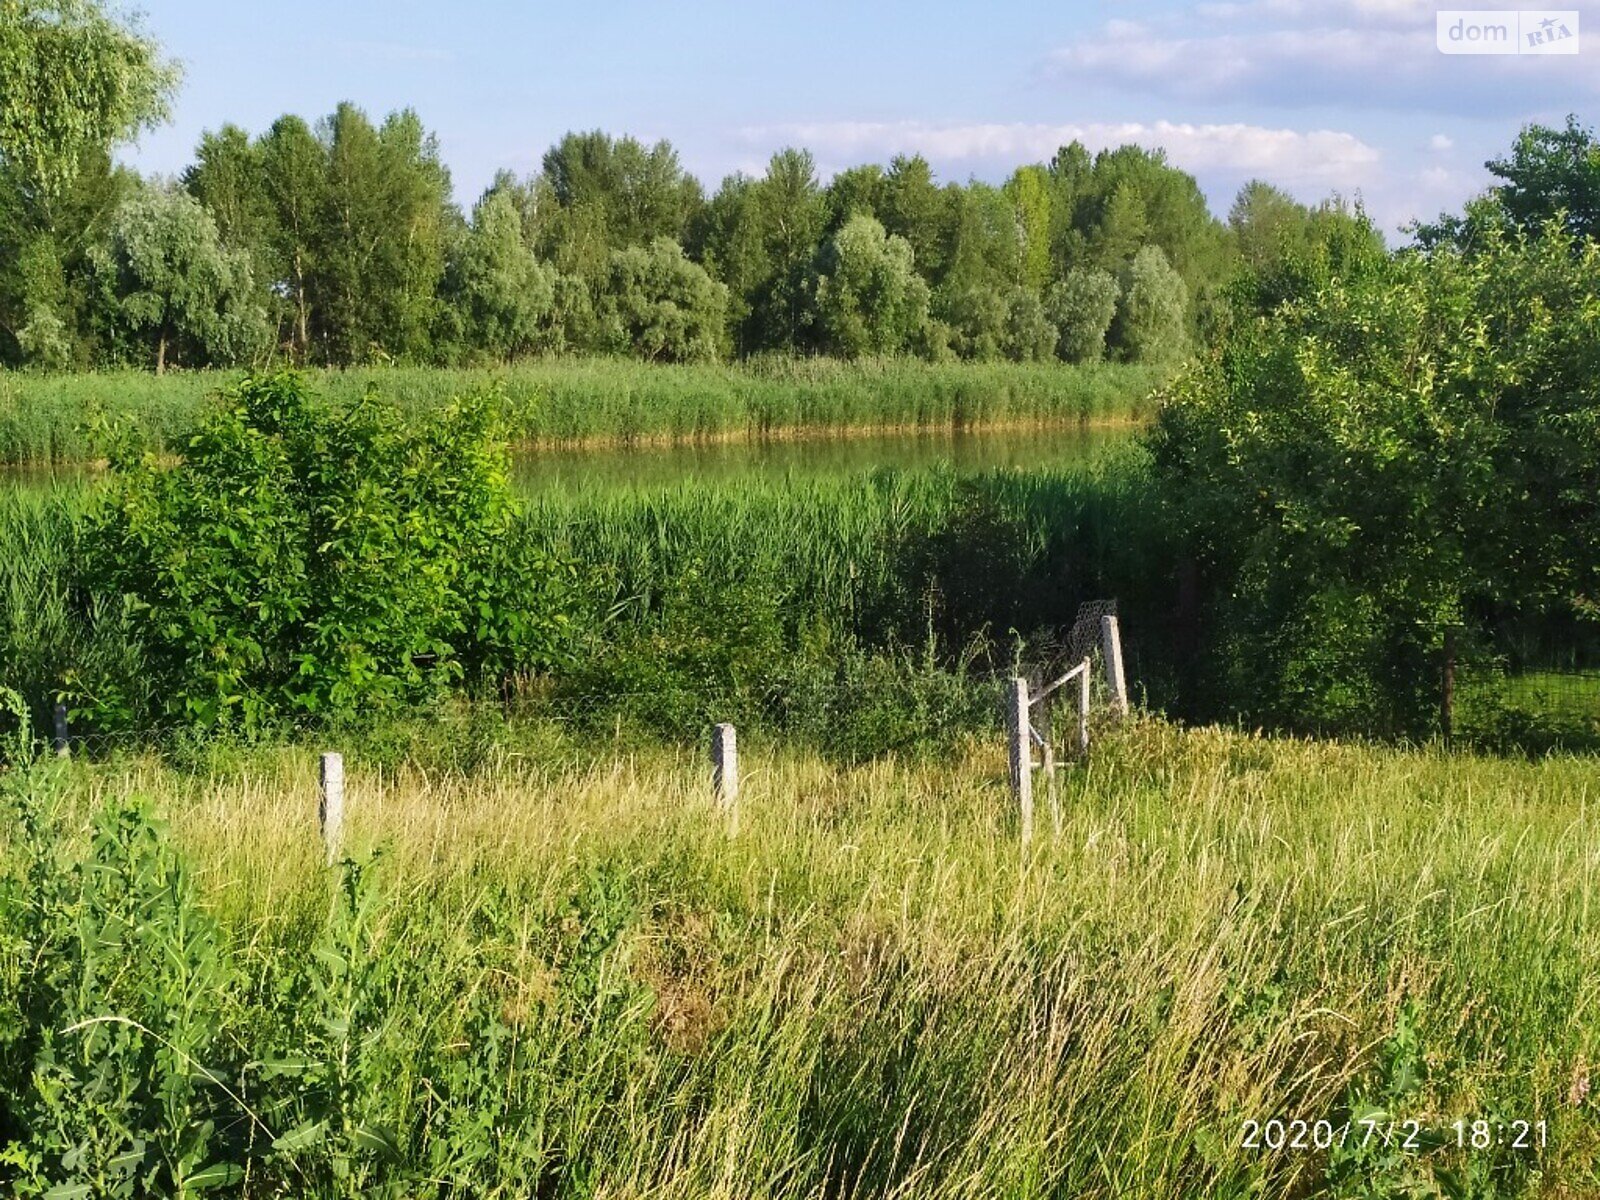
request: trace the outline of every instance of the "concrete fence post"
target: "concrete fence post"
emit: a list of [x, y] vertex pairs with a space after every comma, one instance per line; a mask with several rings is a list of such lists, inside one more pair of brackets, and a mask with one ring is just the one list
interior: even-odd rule
[[1078, 680], [1078, 749], [1080, 756], [1087, 756], [1090, 742], [1089, 729], [1089, 719], [1091, 692], [1091, 660], [1086, 657], [1082, 662]]
[[1055, 754], [1055, 721], [1054, 717], [1055, 701], [1052, 696], [1048, 703], [1039, 703], [1040, 711], [1035, 725], [1040, 735], [1040, 767], [1044, 780], [1046, 796], [1050, 811], [1053, 835], [1059, 839], [1062, 829], [1062, 817]]
[[319, 774], [320, 789], [319, 822], [326, 849], [326, 862], [332, 867], [339, 859], [342, 848], [342, 830], [344, 810], [344, 774], [342, 754], [330, 752], [321, 754]]
[[1443, 743], [1447, 748], [1451, 746], [1453, 737], [1456, 677], [1457, 630], [1451, 626], [1443, 632], [1443, 656], [1440, 701], [1440, 724]]
[[711, 743], [711, 757], [713, 793], [719, 808], [731, 815], [736, 812], [739, 784], [736, 730], [733, 724], [721, 723], [714, 726]]
[[1009, 766], [1011, 789], [1020, 809], [1022, 842], [1025, 846], [1031, 843], [1033, 832], [1032, 768], [1030, 738], [1029, 688], [1026, 679], [1016, 678], [1011, 681], [1007, 705], [1007, 729], [1009, 740]]
[[68, 725], [67, 710], [64, 702], [58, 700], [54, 705], [53, 716], [54, 730], [53, 747], [56, 754], [60, 757], [70, 757], [70, 738]]
[[1110, 692], [1110, 704], [1115, 717], [1124, 717], [1130, 712], [1124, 672], [1118, 618], [1109, 614], [1102, 617], [1102, 645], [1107, 685]]

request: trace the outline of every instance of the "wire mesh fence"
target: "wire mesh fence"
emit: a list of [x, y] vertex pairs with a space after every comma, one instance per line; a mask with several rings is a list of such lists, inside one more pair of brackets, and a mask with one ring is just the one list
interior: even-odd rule
[[[520, 679], [493, 696], [439, 695], [421, 704], [367, 714], [371, 719], [336, 728], [315, 720], [281, 720], [261, 729], [202, 727], [182, 720], [107, 722], [88, 705], [65, 705], [65, 730], [54, 725], [48, 708], [31, 716], [31, 751], [95, 758], [142, 752], [209, 753], [218, 743], [327, 745], [331, 737], [396, 757], [415, 752], [443, 761], [466, 761], [532, 726], [574, 731], [599, 729], [697, 744], [719, 721], [852, 760], [998, 734], [1005, 728], [1007, 688], [1020, 676], [1034, 696], [1087, 658], [1095, 725], [1108, 721], [1113, 705], [1101, 634], [1103, 619], [1120, 615], [1116, 599], [1095, 599], [1078, 605], [1071, 620], [1021, 639], [991, 639], [980, 653], [938, 654], [931, 649], [840, 659], [824, 670], [775, 667], [765, 676], [707, 669], [658, 671], [627, 686], [574, 686], [574, 681], [550, 677]], [[1211, 658], [1174, 665], [1168, 631], [1136, 621], [1120, 644], [1133, 703], [1185, 719], [1230, 721], [1315, 734], [1430, 740], [1500, 751], [1600, 750], [1600, 655], [1573, 638], [1554, 644], [1497, 636], [1492, 631], [1396, 624], [1319, 639], [1288, 631], [1258, 635], [1243, 630]], [[1063, 759], [1073, 757], [1077, 720], [1066, 712], [1040, 712]], [[1073, 698], [1053, 695], [1051, 709]]]

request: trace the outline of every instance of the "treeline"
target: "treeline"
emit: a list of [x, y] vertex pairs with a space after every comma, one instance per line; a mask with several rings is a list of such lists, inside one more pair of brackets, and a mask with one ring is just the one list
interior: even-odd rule
[[[1345, 229], [1382, 244], [1362, 213], [1333, 200], [1312, 210], [1262, 182], [1246, 186], [1226, 223], [1212, 215], [1196, 182], [1157, 152], [1130, 145], [1092, 155], [1075, 142], [1045, 163], [1019, 167], [1004, 184], [939, 182], [921, 156], [849, 169], [823, 183], [808, 151], [781, 150], [758, 179], [735, 173], [709, 196], [668, 143], [572, 132], [549, 150], [533, 177], [499, 176], [467, 214], [458, 209], [437, 140], [410, 109], [375, 123], [352, 103], [313, 123], [286, 115], [255, 136], [231, 124], [205, 135], [180, 180], [145, 179], [112, 163], [115, 144], [159, 119], [174, 79], [154, 43], [90, 5], [5, 0], [17, 19], [0, 50], [8, 119], [0, 130], [0, 363], [43, 367], [259, 365], [271, 361], [338, 366], [382, 361], [467, 364], [567, 352], [622, 354], [658, 362], [707, 361], [758, 354], [919, 355], [934, 360], [1172, 361], [1215, 326], [1229, 281], [1258, 255]], [[45, 136], [78, 127], [77, 139]]]

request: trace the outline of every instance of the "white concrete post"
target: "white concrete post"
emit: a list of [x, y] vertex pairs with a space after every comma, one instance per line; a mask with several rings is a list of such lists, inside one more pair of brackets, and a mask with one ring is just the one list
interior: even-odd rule
[[1092, 664], [1090, 658], [1084, 658], [1078, 678], [1078, 748], [1080, 755], [1087, 755], [1089, 748], [1089, 720], [1091, 689], [1091, 672]]
[[54, 752], [61, 757], [70, 757], [70, 740], [67, 716], [67, 710], [64, 702], [57, 700], [53, 711], [54, 733]]
[[321, 754], [319, 770], [321, 798], [319, 808], [319, 821], [326, 850], [326, 862], [331, 866], [338, 861], [342, 847], [342, 831], [344, 800], [344, 775], [342, 754], [330, 752]]
[[1036, 724], [1041, 736], [1041, 753], [1040, 766], [1044, 779], [1054, 835], [1059, 839], [1062, 828], [1062, 820], [1054, 744], [1055, 727], [1054, 714], [1055, 701], [1053, 696], [1048, 703], [1042, 703]]
[[734, 724], [722, 723], [714, 726], [711, 743], [711, 756], [713, 792], [719, 808], [731, 814], [736, 812], [739, 784], [736, 731]]
[[1015, 677], [1011, 684], [1007, 706], [1007, 721], [1009, 741], [1009, 765], [1011, 788], [1020, 808], [1022, 841], [1025, 846], [1031, 843], [1033, 831], [1032, 765], [1030, 739], [1029, 692], [1027, 680]]
[[1102, 641], [1107, 684], [1111, 694], [1111, 708], [1115, 716], [1124, 717], [1130, 712], [1123, 666], [1118, 619], [1112, 615], [1104, 615], [1102, 619]]

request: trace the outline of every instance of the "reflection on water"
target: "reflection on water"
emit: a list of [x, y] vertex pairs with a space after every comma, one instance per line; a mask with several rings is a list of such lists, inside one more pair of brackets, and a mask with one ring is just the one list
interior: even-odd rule
[[[1099, 428], [1072, 427], [986, 431], [935, 430], [866, 435], [576, 449], [548, 449], [518, 454], [514, 467], [513, 480], [525, 492], [625, 489], [665, 487], [687, 480], [735, 480], [763, 476], [811, 478], [847, 476], [885, 467], [907, 469], [946, 465], [964, 473], [996, 469], [1036, 469], [1081, 463], [1129, 441], [1135, 434], [1129, 427]], [[83, 465], [11, 467], [0, 473], [0, 485], [25, 493], [43, 494], [89, 487], [98, 473]]]
[[518, 485], [526, 491], [666, 487], [688, 479], [735, 480], [758, 476], [839, 477], [887, 467], [905, 469], [947, 465], [965, 473], [1004, 468], [1033, 469], [1081, 463], [1132, 438], [1132, 428], [1068, 428], [966, 432], [946, 430], [836, 437], [645, 446], [600, 449], [552, 449], [520, 456], [514, 469]]

